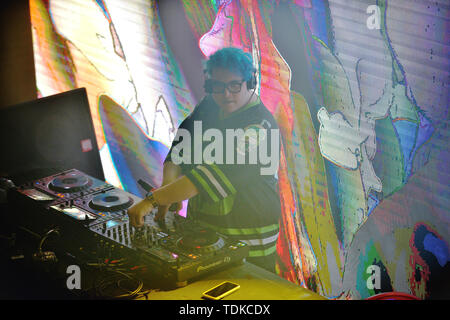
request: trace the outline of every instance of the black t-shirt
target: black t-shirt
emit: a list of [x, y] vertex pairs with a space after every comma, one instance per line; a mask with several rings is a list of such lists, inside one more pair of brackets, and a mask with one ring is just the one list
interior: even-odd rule
[[248, 105], [226, 116], [222, 112], [211, 96], [206, 96], [180, 126], [171, 148], [165, 161], [171, 161], [180, 166], [183, 174], [197, 187], [199, 194], [189, 200], [187, 218], [197, 220], [223, 234], [247, 242], [250, 246], [250, 257], [267, 256], [274, 252], [278, 234], [281, 211], [277, 175], [279, 161], [280, 143], [279, 129], [272, 115], [260, 101]]

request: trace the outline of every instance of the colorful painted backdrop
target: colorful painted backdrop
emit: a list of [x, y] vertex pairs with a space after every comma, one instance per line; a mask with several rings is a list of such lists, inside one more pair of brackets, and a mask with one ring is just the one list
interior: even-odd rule
[[440, 297], [448, 292], [450, 221], [449, 215], [448, 154], [449, 20], [450, 7], [447, 2], [375, 0], [198, 0], [131, 1], [107, 0], [30, 0], [38, 96], [45, 96], [79, 87], [87, 89], [97, 139], [106, 178], [110, 183], [138, 195], [143, 194], [136, 182], [140, 177], [157, 187], [161, 183], [162, 163], [179, 124], [192, 111], [202, 94], [201, 62], [214, 51], [225, 46], [236, 46], [252, 54], [257, 68], [258, 91], [263, 102], [274, 115], [282, 130], [283, 144], [279, 175], [282, 205], [281, 231], [277, 249], [278, 254], [277, 271], [280, 276], [330, 298], [345, 299], [362, 299], [381, 292], [398, 291], [412, 294], [423, 299]]

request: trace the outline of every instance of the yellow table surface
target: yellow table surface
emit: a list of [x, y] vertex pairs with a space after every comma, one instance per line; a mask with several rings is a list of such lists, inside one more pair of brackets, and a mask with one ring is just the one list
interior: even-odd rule
[[245, 262], [244, 263], [203, 277], [183, 287], [166, 291], [152, 291], [148, 296], [148, 300], [202, 300], [202, 293], [224, 281], [230, 281], [240, 285], [240, 289], [223, 298], [222, 300], [328, 300], [320, 295], [288, 281], [255, 265]]

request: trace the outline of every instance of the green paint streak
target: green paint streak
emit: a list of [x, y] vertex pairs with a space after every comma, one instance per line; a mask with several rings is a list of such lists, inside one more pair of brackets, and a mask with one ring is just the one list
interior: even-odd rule
[[367, 280], [370, 275], [366, 272], [368, 267], [372, 265], [376, 262], [381, 260], [381, 259], [374, 245], [373, 241], [369, 241], [366, 245], [364, 252], [360, 254], [359, 260], [360, 262], [358, 265], [356, 279], [356, 289], [359, 293], [362, 299], [367, 298], [375, 294], [375, 290], [367, 288]]
[[378, 168], [379, 166], [378, 175], [382, 181], [383, 189], [383, 194], [385, 198], [391, 195], [397, 191], [403, 186], [405, 179], [403, 154], [397, 139], [395, 139], [395, 131], [390, 118], [377, 120], [376, 125], [377, 140], [385, 142], [382, 143], [383, 151], [377, 154], [377, 162], [379, 162]]

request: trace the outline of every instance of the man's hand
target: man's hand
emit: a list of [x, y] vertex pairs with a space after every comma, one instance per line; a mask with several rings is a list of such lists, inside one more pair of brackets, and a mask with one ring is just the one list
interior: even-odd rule
[[157, 221], [164, 221], [166, 213], [168, 212], [169, 208], [174, 211], [176, 211], [176, 215], [182, 208], [182, 202], [178, 202], [174, 203], [169, 206], [159, 206], [158, 209], [157, 213], [155, 216], [154, 220]]
[[151, 202], [145, 199], [133, 206], [127, 211], [131, 225], [134, 227], [142, 227], [144, 224], [144, 216], [150, 213], [153, 208]]
[[[195, 185], [185, 176], [180, 176], [178, 166], [167, 162], [164, 166], [164, 179], [161, 187], [153, 191], [153, 195], [155, 200], [158, 205], [158, 212], [155, 216], [155, 220], [162, 223], [165, 219], [165, 215], [171, 205], [176, 204], [176, 211], [178, 212], [182, 207], [182, 201], [198, 195], [198, 191]], [[144, 225], [144, 216], [154, 208], [149, 200], [143, 200], [127, 211], [130, 218], [130, 222], [132, 226], [139, 227]]]

